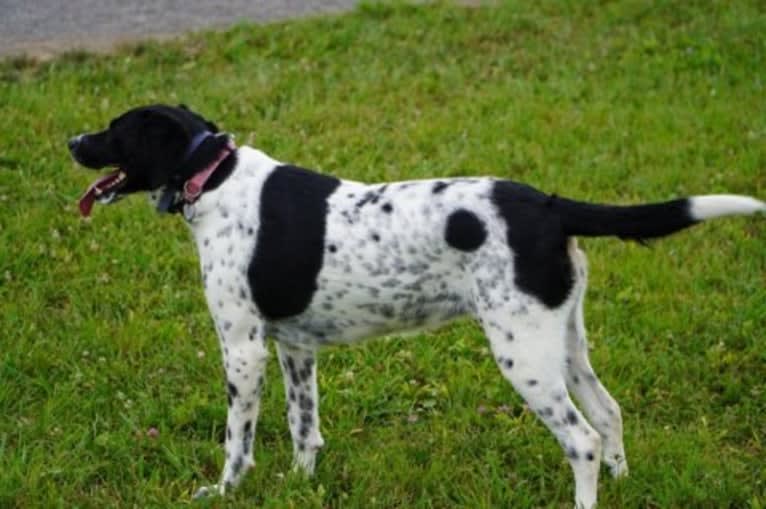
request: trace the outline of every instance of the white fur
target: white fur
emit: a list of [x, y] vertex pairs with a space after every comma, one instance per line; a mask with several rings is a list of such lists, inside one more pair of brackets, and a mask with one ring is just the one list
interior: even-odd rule
[[766, 212], [766, 203], [750, 197], [737, 195], [720, 194], [722, 195], [711, 195], [697, 196], [690, 198], [690, 214], [694, 220], [701, 221], [713, 218], [730, 215], [749, 215], [758, 212]]

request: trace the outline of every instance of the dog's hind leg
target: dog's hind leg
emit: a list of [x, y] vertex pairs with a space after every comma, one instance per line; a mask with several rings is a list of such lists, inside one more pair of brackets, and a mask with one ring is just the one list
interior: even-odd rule
[[509, 380], [531, 409], [557, 438], [567, 457], [574, 474], [576, 504], [578, 508], [591, 509], [596, 505], [598, 476], [601, 452], [601, 438], [576, 408], [569, 396], [564, 378], [566, 309], [548, 310], [536, 303], [525, 307], [523, 314], [501, 305], [492, 310], [478, 312], [497, 364], [505, 378]]
[[281, 342], [277, 342], [277, 350], [284, 381], [287, 407], [287, 416], [294, 447], [293, 464], [294, 469], [304, 471], [307, 475], [312, 475], [314, 470], [317, 452], [325, 444], [319, 430], [318, 392], [315, 348], [308, 346], [295, 346]]
[[609, 468], [613, 478], [627, 475], [628, 469], [623, 442], [623, 427], [620, 408], [618, 404], [603, 386], [592, 368], [589, 360], [583, 308], [587, 282], [587, 263], [585, 254], [577, 248], [573, 255], [576, 274], [575, 297], [577, 301], [568, 319], [566, 345], [567, 355], [566, 364], [568, 388], [582, 406], [585, 413], [603, 440], [603, 459]]
[[263, 324], [252, 315], [246, 318], [242, 315], [237, 322], [230, 322], [218, 315], [216, 319], [216, 328], [220, 337], [226, 376], [228, 407], [225, 444], [225, 462], [220, 483], [209, 487], [203, 487], [195, 494], [195, 498], [203, 497], [213, 493], [222, 494], [239, 483], [248, 469], [254, 465], [253, 454], [253, 445], [259, 412], [260, 400], [264, 385], [268, 355], [268, 349], [265, 341]]

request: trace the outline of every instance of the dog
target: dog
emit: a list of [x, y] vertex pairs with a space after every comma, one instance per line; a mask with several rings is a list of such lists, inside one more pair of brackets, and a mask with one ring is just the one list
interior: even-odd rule
[[[75, 137], [67, 142], [74, 160], [87, 168], [117, 167], [87, 188], [78, 205], [87, 217], [96, 201], [106, 204], [133, 193], [146, 192], [159, 212], [183, 214], [197, 245], [205, 294], [223, 352], [228, 402], [224, 465], [220, 483], [199, 489], [197, 496], [226, 493], [253, 464], [253, 444], [268, 355], [266, 338], [274, 339], [285, 384], [288, 420], [294, 448], [293, 465], [311, 475], [323, 441], [319, 426], [316, 350], [323, 345], [347, 343], [400, 331], [428, 328], [467, 314], [476, 319], [484, 331], [499, 370], [559, 441], [574, 473], [576, 507], [595, 507], [599, 469], [602, 459], [616, 478], [627, 474], [620, 408], [598, 379], [589, 362], [583, 310], [587, 279], [586, 255], [577, 247], [576, 236], [610, 236], [639, 241], [665, 236], [710, 218], [766, 211], [766, 204], [753, 198], [734, 195], [706, 195], [635, 206], [614, 206], [584, 203], [544, 193], [526, 185], [496, 178], [435, 179], [371, 184], [343, 180], [280, 162], [255, 148], [234, 146], [232, 137], [186, 106], [152, 105], [133, 109], [114, 119], [105, 130]], [[580, 402], [584, 415], [573, 403], [570, 393]]]

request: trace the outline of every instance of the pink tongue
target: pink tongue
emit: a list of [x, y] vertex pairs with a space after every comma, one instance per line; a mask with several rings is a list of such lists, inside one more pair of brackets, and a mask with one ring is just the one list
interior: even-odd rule
[[93, 205], [95, 201], [95, 194], [92, 189], [88, 189], [84, 195], [80, 198], [79, 202], [79, 206], [80, 212], [83, 217], [87, 217], [90, 215]]
[[111, 182], [117, 177], [121, 170], [118, 169], [100, 178], [90, 185], [79, 201], [79, 208], [82, 216], [87, 217], [90, 215], [93, 205], [97, 197], [96, 192], [97, 189], [102, 190], [106, 189]]

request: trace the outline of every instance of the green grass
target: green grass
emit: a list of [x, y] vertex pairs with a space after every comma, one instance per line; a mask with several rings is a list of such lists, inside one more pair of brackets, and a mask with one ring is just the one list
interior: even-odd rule
[[[186, 507], [195, 488], [216, 480], [223, 461], [224, 385], [216, 338], [204, 303], [193, 245], [180, 219], [157, 216], [141, 197], [96, 210], [91, 220], [79, 219], [75, 201], [93, 176], [72, 164], [64, 145], [70, 135], [99, 127], [129, 107], [152, 102], [187, 103], [248, 143], [282, 159], [350, 179], [377, 180], [488, 174], [521, 180], [559, 195], [605, 202], [634, 203], [690, 194], [727, 192], [766, 196], [766, 12], [761, 2], [518, 1], [483, 7], [367, 5], [350, 14], [197, 34], [175, 43], [145, 43], [103, 57], [75, 52], [44, 63], [11, 58], [0, 67], [0, 507]], [[593, 364], [623, 409], [631, 477], [616, 483], [603, 474], [600, 484], [601, 508], [763, 508], [766, 504], [766, 222], [762, 217], [729, 219], [707, 224], [644, 248], [610, 239], [585, 241], [592, 272], [587, 309]], [[335, 508], [572, 507], [574, 481], [558, 446], [497, 373], [478, 327], [464, 320], [429, 334], [324, 350], [320, 356], [321, 416], [326, 445], [312, 481], [289, 474], [291, 450], [278, 367], [272, 362], [256, 442], [256, 467], [236, 493], [198, 507]]]

